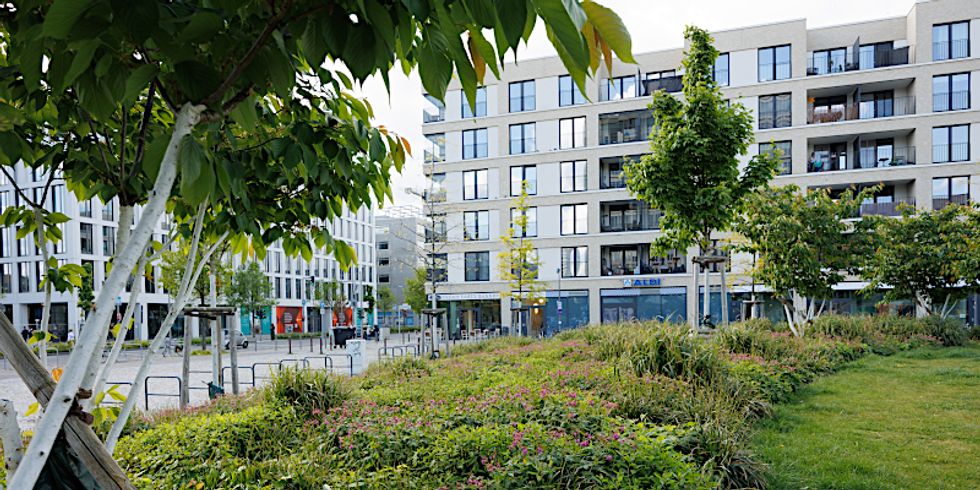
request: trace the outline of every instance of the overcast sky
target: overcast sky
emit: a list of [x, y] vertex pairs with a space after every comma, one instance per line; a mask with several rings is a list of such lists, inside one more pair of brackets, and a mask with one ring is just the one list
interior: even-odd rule
[[[805, 18], [810, 28], [906, 15], [915, 0], [686, 0], [678, 1], [656, 0], [597, 0], [602, 4], [616, 11], [624, 20], [633, 40], [633, 52], [638, 53], [679, 47], [683, 45], [682, 33], [685, 25], [692, 24], [714, 31], [794, 19]], [[377, 121], [409, 139], [414, 151], [414, 157], [401, 174], [394, 177], [395, 205], [413, 204], [418, 201], [406, 192], [406, 188], [425, 188], [421, 164], [424, 142], [421, 125], [422, 111], [422, 88], [417, 76], [405, 77], [399, 69], [392, 73], [390, 96], [379, 79], [370, 81], [361, 89], [374, 108]], [[535, 30], [528, 47], [523, 45], [518, 57], [523, 59], [553, 56], [553, 49], [539, 26]]]

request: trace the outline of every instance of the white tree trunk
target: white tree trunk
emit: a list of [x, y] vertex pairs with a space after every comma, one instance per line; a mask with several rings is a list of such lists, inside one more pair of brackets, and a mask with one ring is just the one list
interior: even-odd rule
[[8, 481], [12, 478], [20, 463], [23, 455], [23, 441], [20, 429], [18, 424], [16, 411], [12, 402], [6, 399], [0, 399], [0, 440], [2, 440], [2, 445], [6, 475]]
[[[44, 289], [44, 302], [42, 308], [42, 315], [40, 327], [41, 337], [36, 346], [39, 360], [44, 367], [48, 368], [47, 343], [47, 336], [49, 329], [51, 304], [52, 302], [52, 288], [50, 283], [46, 281]], [[35, 232], [37, 244], [41, 251], [42, 257], [42, 270], [46, 273], [48, 266], [47, 262], [50, 256], [45, 235], [45, 225], [43, 219], [43, 213], [41, 208], [36, 207], [33, 211], [35, 216], [36, 228]]]
[[51, 398], [50, 402], [37, 426], [18, 473], [7, 483], [10, 488], [33, 488], [73, 402], [77, 391], [89, 370], [90, 362], [95, 355], [101, 355], [101, 347], [106, 337], [114, 299], [122, 290], [129, 275], [149, 241], [156, 225], [163, 213], [177, 175], [177, 159], [182, 140], [198, 122], [205, 107], [185, 104], [176, 116], [172, 134], [160, 166], [157, 177], [140, 221], [123, 250], [118, 251], [113, 261], [113, 267], [97, 298], [95, 311], [88, 318], [65, 368], [64, 373]]

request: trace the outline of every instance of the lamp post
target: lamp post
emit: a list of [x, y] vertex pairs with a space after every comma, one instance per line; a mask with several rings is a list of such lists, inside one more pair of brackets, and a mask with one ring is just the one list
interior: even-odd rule
[[563, 304], [562, 300], [561, 277], [561, 269], [560, 267], [556, 269], [558, 280], [558, 296], [557, 303], [558, 331], [561, 332], [562, 328]]

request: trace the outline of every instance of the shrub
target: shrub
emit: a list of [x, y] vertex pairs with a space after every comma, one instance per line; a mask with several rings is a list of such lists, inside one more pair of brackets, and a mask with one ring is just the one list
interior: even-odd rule
[[308, 369], [286, 368], [278, 372], [264, 389], [267, 399], [272, 403], [296, 407], [299, 412], [306, 414], [320, 412], [324, 412], [350, 398], [351, 389], [345, 378], [332, 375], [328, 372]]
[[647, 324], [606, 325], [589, 327], [584, 333], [586, 341], [595, 348], [597, 359], [608, 361], [619, 358], [639, 376], [646, 374], [662, 374], [672, 377], [682, 377], [694, 379], [707, 379], [715, 377], [722, 366], [716, 348], [711, 344], [691, 335], [685, 326], [653, 323]]
[[968, 339], [971, 332], [957, 320], [949, 318], [942, 319], [937, 316], [931, 316], [920, 321], [924, 327], [926, 335], [935, 338], [945, 346], [963, 346]]

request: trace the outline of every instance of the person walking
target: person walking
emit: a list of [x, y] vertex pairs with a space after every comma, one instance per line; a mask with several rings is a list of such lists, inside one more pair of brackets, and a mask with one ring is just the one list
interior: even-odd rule
[[31, 336], [31, 332], [26, 325], [22, 328], [21, 333], [21, 335], [24, 341], [27, 342]]

